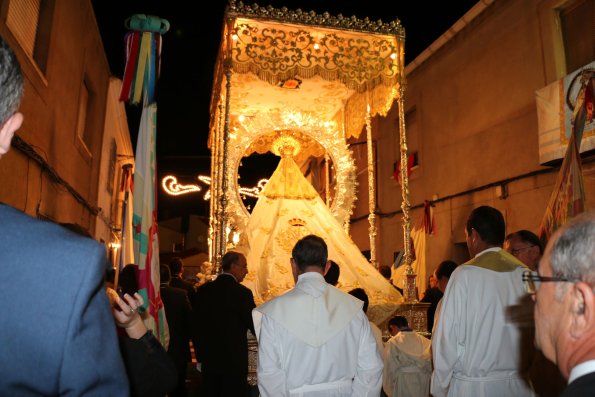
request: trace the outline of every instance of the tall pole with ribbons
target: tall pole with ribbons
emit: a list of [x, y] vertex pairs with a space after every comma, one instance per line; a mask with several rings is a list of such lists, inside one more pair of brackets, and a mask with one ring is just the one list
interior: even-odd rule
[[134, 105], [142, 105], [142, 112], [136, 147], [134, 180], [132, 232], [134, 243], [134, 261], [138, 267], [137, 278], [139, 290], [145, 301], [143, 318], [147, 326], [167, 349], [169, 342], [169, 332], [163, 304], [160, 294], [159, 251], [157, 219], [156, 143], [157, 133], [156, 127], [157, 105], [154, 100], [157, 80], [159, 75], [161, 46], [161, 37], [169, 28], [169, 22], [155, 16], [138, 14], [126, 19], [126, 26], [129, 30], [125, 37], [126, 55], [126, 63], [120, 99]]

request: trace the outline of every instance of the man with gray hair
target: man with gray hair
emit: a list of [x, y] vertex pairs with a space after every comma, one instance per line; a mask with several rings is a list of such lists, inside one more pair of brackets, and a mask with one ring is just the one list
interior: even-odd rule
[[[91, 239], [77, 234], [56, 224], [38, 220], [4, 204], [0, 204], [0, 264], [3, 276], [0, 282], [0, 315], [2, 322], [0, 329], [0, 394], [9, 396], [55, 396], [59, 395], [86, 396], [129, 396], [129, 386], [119, 349], [114, 320], [103, 285], [103, 276], [108, 264], [104, 247]], [[23, 122], [23, 115], [17, 111], [23, 94], [23, 77], [17, 58], [4, 39], [0, 36], [0, 157], [8, 152], [12, 138]]]
[[527, 292], [531, 293], [535, 303], [536, 344], [548, 359], [557, 364], [564, 377], [568, 379], [568, 385], [561, 397], [594, 396], [595, 387], [595, 213], [591, 212], [574, 218], [556, 232], [549, 241], [537, 272], [527, 272], [522, 276]]

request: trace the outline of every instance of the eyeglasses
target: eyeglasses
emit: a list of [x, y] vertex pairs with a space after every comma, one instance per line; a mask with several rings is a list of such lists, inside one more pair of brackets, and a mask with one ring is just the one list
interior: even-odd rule
[[536, 271], [525, 270], [522, 275], [522, 279], [524, 287], [527, 293], [531, 294], [535, 294], [538, 289], [539, 289], [541, 282], [568, 282], [572, 281], [563, 277], [552, 277], [540, 276]]
[[511, 249], [510, 252], [513, 256], [517, 256], [518, 254], [531, 248], [535, 246], [536, 245], [531, 245], [515, 249]]

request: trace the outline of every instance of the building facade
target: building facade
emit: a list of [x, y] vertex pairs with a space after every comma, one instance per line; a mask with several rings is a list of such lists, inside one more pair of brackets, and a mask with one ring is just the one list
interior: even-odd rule
[[25, 121], [13, 140], [13, 148], [2, 160], [0, 171], [0, 201], [15, 207], [35, 217], [72, 225], [109, 246], [117, 246], [121, 220], [122, 195], [119, 186], [124, 163], [133, 163], [133, 153], [123, 104], [118, 100], [120, 82], [111, 75], [90, 0], [5, 0], [0, 3], [0, 34], [13, 48], [21, 64], [25, 80], [25, 92], [21, 108]]
[[[521, 229], [538, 230], [555, 183], [561, 160], [540, 163], [540, 154], [544, 145], [540, 132], [536, 92], [595, 60], [594, 0], [488, 0], [480, 2], [406, 68], [405, 117], [409, 152], [413, 157], [409, 183], [412, 227], [419, 227], [423, 217], [423, 204], [427, 199], [433, 206], [436, 233], [426, 238], [426, 274], [430, 274], [442, 260], [451, 259], [460, 264], [468, 259], [463, 227], [471, 210], [480, 205], [494, 206], [504, 213], [508, 233]], [[403, 236], [400, 186], [392, 176], [399, 155], [398, 112], [395, 105], [387, 117], [373, 120], [375, 134], [378, 231], [377, 247], [380, 264], [391, 264], [396, 254], [403, 249]], [[369, 248], [367, 177], [366, 172], [359, 172], [358, 202], [352, 217], [351, 235], [362, 251]], [[591, 131], [583, 137], [582, 158], [587, 210], [595, 208], [595, 164], [592, 151], [594, 137]], [[366, 168], [366, 157], [355, 154], [359, 170]]]

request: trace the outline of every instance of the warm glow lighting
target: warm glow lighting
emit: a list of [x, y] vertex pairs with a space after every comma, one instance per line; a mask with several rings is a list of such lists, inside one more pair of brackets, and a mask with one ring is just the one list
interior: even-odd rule
[[238, 39], [238, 35], [237, 34], [233, 34], [232, 36], [232, 40], [235, 41], [239, 40]]
[[397, 55], [396, 53], [392, 53], [390, 56], [390, 58], [394, 60], [395, 58], [396, 60]]
[[179, 184], [176, 177], [172, 175], [167, 175], [162, 180], [162, 186], [165, 192], [169, 194], [175, 196], [193, 192], [197, 192], [203, 190], [200, 186], [193, 184], [185, 185]]
[[[194, 184], [183, 185], [179, 184], [176, 177], [172, 175], [168, 175], [162, 179], [162, 187], [167, 194], [175, 196], [190, 193], [202, 191], [202, 187], [198, 185]], [[239, 186], [239, 192], [242, 197], [249, 196], [249, 197], [258, 198], [261, 192], [268, 181], [268, 179], [262, 179], [258, 182], [256, 187], [248, 188]], [[210, 176], [199, 175], [198, 180], [208, 186], [212, 185]], [[211, 192], [209, 188], [205, 193], [203, 197], [205, 201], [211, 199]]]
[[119, 249], [121, 246], [122, 245], [118, 242], [112, 242], [109, 244], [110, 248], [111, 248], [115, 250]]
[[319, 50], [320, 46], [318, 43], [315, 43], [314, 45], [314, 49], [317, 50]]

